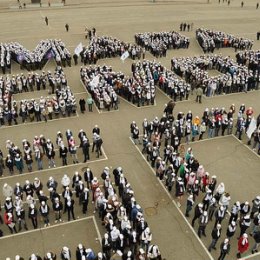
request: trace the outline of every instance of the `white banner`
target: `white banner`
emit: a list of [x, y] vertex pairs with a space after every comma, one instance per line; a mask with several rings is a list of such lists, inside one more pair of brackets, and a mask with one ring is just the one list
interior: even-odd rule
[[81, 42], [80, 42], [76, 48], [75, 48], [74, 52], [78, 57], [80, 54], [83, 50], [83, 46]]
[[248, 138], [250, 139], [254, 131], [256, 130], [257, 126], [255, 118], [253, 117], [251, 120], [250, 124], [246, 133]]
[[122, 61], [123, 61], [129, 57], [129, 52], [127, 51], [125, 52], [124, 52], [120, 58]]
[[95, 76], [89, 84], [90, 84], [92, 90], [98, 86], [99, 80], [99, 75]]

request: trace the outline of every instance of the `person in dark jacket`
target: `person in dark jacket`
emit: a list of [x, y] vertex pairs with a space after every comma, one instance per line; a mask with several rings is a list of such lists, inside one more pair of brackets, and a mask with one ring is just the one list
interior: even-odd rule
[[209, 251], [210, 253], [212, 248], [213, 249], [216, 250], [216, 244], [221, 235], [222, 227], [221, 229], [221, 224], [217, 224], [216, 228], [213, 229], [211, 234], [212, 238], [212, 241], [208, 249]]
[[252, 254], [256, 253], [257, 251], [258, 253], [258, 248], [260, 244], [260, 231], [258, 231], [254, 234], [253, 238], [254, 238], [255, 243], [252, 249]]
[[220, 246], [220, 250], [221, 252], [219, 257], [218, 260], [224, 260], [226, 255], [229, 254], [230, 250], [230, 248], [229, 239], [227, 238], [223, 241], [225, 242], [222, 242]]

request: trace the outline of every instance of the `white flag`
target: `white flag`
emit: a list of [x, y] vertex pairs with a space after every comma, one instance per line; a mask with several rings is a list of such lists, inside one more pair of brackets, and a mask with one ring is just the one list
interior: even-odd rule
[[248, 138], [250, 139], [253, 133], [257, 127], [256, 121], [254, 117], [251, 119], [251, 120], [250, 124], [246, 133]]
[[120, 59], [123, 61], [129, 57], [129, 52], [127, 51], [123, 53]]
[[79, 56], [83, 49], [83, 46], [81, 42], [80, 42], [76, 48], [75, 47], [74, 53], [78, 56]]
[[99, 75], [98, 75], [94, 77], [89, 84], [90, 84], [92, 90], [98, 86], [99, 80]]

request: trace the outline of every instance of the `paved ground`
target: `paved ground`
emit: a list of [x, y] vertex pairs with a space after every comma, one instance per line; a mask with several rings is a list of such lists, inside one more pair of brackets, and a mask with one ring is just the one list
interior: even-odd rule
[[[61, 38], [72, 52], [79, 42], [86, 44], [83, 33], [85, 26], [91, 27], [95, 26], [99, 35], [109, 35], [117, 37], [125, 41], [134, 42], [134, 33], [147, 31], [178, 30], [180, 22], [194, 22], [194, 29], [201, 26], [255, 39], [257, 30], [259, 30], [259, 10], [255, 10], [255, 1], [245, 1], [245, 7], [240, 9], [240, 1], [231, 1], [231, 6], [213, 1], [179, 1], [158, 1], [154, 2], [117, 0], [77, 1], [68, 0], [64, 8], [28, 8], [24, 10], [17, 10], [9, 9], [9, 5], [16, 5], [16, 1], [0, 1], [1, 42], [18, 41], [31, 51], [41, 39], [50, 38]], [[24, 138], [32, 140], [33, 136], [43, 134], [55, 141], [56, 131], [60, 130], [64, 133], [69, 127], [75, 136], [82, 127], [90, 135], [93, 125], [98, 124], [101, 128], [104, 143], [104, 147], [108, 160], [90, 163], [95, 175], [99, 177], [102, 170], [106, 165], [114, 167], [121, 165], [134, 189], [136, 198], [145, 210], [147, 220], [153, 233], [154, 242], [160, 246], [163, 255], [167, 260], [182, 259], [207, 260], [211, 259], [177, 209], [146, 163], [129, 140], [129, 126], [131, 121], [135, 120], [140, 125], [144, 117], [151, 118], [162, 115], [164, 104], [170, 99], [157, 90], [156, 106], [147, 108], [136, 108], [121, 99], [119, 112], [115, 112], [99, 114], [96, 109], [91, 113], [44, 123], [23, 124], [18, 127], [1, 127], [0, 132], [0, 147], [4, 146], [6, 139], [10, 139], [19, 145]], [[256, 185], [259, 177], [254, 182], [249, 181], [258, 175], [259, 159], [231, 137], [223, 140], [215, 140], [192, 144], [196, 155], [208, 169], [211, 174], [215, 173], [223, 179], [230, 190], [232, 197], [244, 198], [243, 193], [250, 191], [249, 195], [254, 196], [258, 190]], [[64, 244], [74, 247], [81, 239], [84, 244], [88, 244], [86, 238], [90, 232], [76, 232], [80, 230], [81, 221], [59, 227], [21, 235], [25, 243], [16, 247], [16, 252], [26, 257], [33, 248], [31, 244], [38, 248], [38, 252], [42, 254], [50, 249], [58, 252]], [[194, 102], [194, 96], [187, 102], [177, 103], [176, 110], [186, 112], [191, 109], [194, 114], [201, 115], [205, 107], [229, 107], [233, 102], [238, 106], [242, 103], [253, 106], [256, 111], [260, 112], [260, 92], [251, 92], [203, 99], [203, 104], [199, 105]], [[66, 173], [72, 176], [75, 170], [81, 170], [83, 165], [73, 165], [69, 167], [28, 174], [0, 180], [0, 187], [6, 182], [13, 186], [17, 181], [22, 183], [27, 179], [33, 180], [37, 175], [45, 184], [49, 176], [54, 176], [58, 180]], [[171, 57], [198, 55], [203, 54], [195, 39], [194, 31], [182, 33], [192, 38], [189, 50], [168, 51], [167, 58], [163, 58], [159, 61], [169, 68]], [[80, 65], [65, 70], [70, 84], [77, 97], [84, 96], [84, 89], [79, 80], [79, 71]], [[125, 73], [130, 74], [131, 59], [122, 64], [118, 58], [114, 59], [100, 60], [99, 64], [105, 63]], [[4, 259], [13, 247], [9, 241], [17, 238], [3, 238], [0, 243], [0, 259]], [[244, 182], [248, 183], [248, 187], [238, 187], [231, 179], [235, 175]], [[97, 235], [93, 229], [89, 245], [97, 250], [97, 245], [94, 239]], [[235, 53], [233, 49], [220, 49], [222, 54], [234, 57]], [[28, 93], [29, 98], [38, 98], [46, 93], [40, 92]], [[66, 240], [58, 239], [60, 232], [68, 232], [72, 236], [66, 236]], [[46, 242], [43, 235], [35, 236], [39, 233], [48, 233], [50, 241]], [[44, 69], [53, 71], [55, 64], [51, 62]], [[24, 94], [15, 95], [16, 101], [25, 98]], [[18, 65], [13, 67], [13, 74], [20, 73]], [[64, 26], [67, 22], [70, 26], [70, 31], [66, 34]], [[229, 259], [235, 259], [235, 244]], [[49, 17], [49, 27], [45, 26], [44, 16]], [[255, 40], [254, 49], [259, 49], [260, 43]], [[74, 241], [74, 231], [78, 234], [77, 241]], [[147, 53], [147, 59], [155, 59], [151, 55]], [[101, 232], [104, 231], [97, 219]], [[94, 226], [88, 223], [87, 229]], [[218, 252], [213, 255], [215, 260]], [[207, 246], [209, 241], [203, 241]], [[235, 154], [229, 155], [233, 150]], [[212, 157], [208, 157], [209, 151]]]

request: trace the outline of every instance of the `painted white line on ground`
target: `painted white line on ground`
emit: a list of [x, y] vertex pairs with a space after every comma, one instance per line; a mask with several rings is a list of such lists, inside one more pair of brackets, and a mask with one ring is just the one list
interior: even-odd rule
[[[260, 256], [260, 252], [253, 254], [240, 258], [241, 260], [253, 258], [259, 256]], [[259, 257], [258, 259], [260, 259]]]
[[190, 144], [185, 143], [182, 144], [186, 144], [189, 145], [193, 143], [198, 143], [212, 140], [224, 138], [232, 136], [230, 135], [223, 135], [225, 136], [219, 135], [221, 136], [217, 136], [210, 138], [207, 137], [207, 138], [201, 140], [197, 140], [189, 143]]
[[[158, 181], [162, 187], [165, 191], [168, 196], [175, 207], [179, 212], [182, 217], [185, 221], [188, 226], [198, 241], [208, 256], [209, 258], [209, 260], [214, 260], [214, 259], [208, 251], [208, 250], [200, 239], [195, 231], [189, 222], [180, 209], [177, 205], [174, 199], [173, 200], [171, 195], [162, 182], [156, 177]], [[153, 173], [155, 177], [156, 175], [156, 174], [154, 170], [146, 159], [145, 157], [140, 150], [136, 146], [131, 138], [132, 137], [129, 137], [130, 141], [134, 144], [137, 150], [147, 164]]]
[[232, 133], [232, 137], [240, 143], [255, 155], [259, 158], [260, 158], [260, 155], [257, 153], [251, 148], [247, 145], [245, 144], [240, 140], [233, 134]]
[[94, 224], [95, 227], [97, 232], [98, 238], [100, 245], [102, 243], [102, 239], [101, 234], [98, 227], [94, 214], [92, 217]]
[[154, 100], [154, 105], [147, 105], [141, 106], [139, 107], [134, 104], [131, 102], [130, 102], [124, 98], [118, 95], [119, 98], [127, 103], [132, 106], [138, 109], [147, 108], [157, 106], [156, 100]]
[[[22, 235], [30, 233], [38, 232], [40, 231], [49, 229], [58, 227], [69, 224], [82, 221], [89, 219], [92, 219], [95, 225], [95, 223], [93, 219], [95, 217], [91, 216], [87, 216], [89, 217], [85, 217], [78, 219], [70, 221], [57, 224], [52, 225], [47, 227], [41, 227], [37, 229], [30, 230], [19, 233], [8, 235], [1, 237], [0, 236], [0, 240], [2, 240], [8, 238]], [[97, 233], [99, 233], [98, 230]]]
[[51, 120], [47, 119], [49, 120], [46, 122], [44, 120], [40, 121], [36, 122], [38, 121], [33, 122], [19, 123], [16, 125], [6, 126], [2, 126], [1, 125], [0, 130], [3, 129], [15, 127], [27, 126], [27, 125], [31, 126], [30, 125], [40, 124], [54, 122], [60, 120], [65, 120], [74, 118], [78, 118], [79, 116], [79, 115], [76, 110], [76, 115], [68, 117], [68, 116], [60, 118], [55, 118]]
[[225, 94], [216, 95], [209, 97], [205, 95], [202, 96], [206, 99], [211, 99], [217, 97], [222, 97], [236, 95], [241, 94], [245, 94], [250, 93], [256, 91], [260, 91], [258, 90], [249, 90], [251, 91], [243, 92], [245, 91], [239, 92], [237, 92]]

